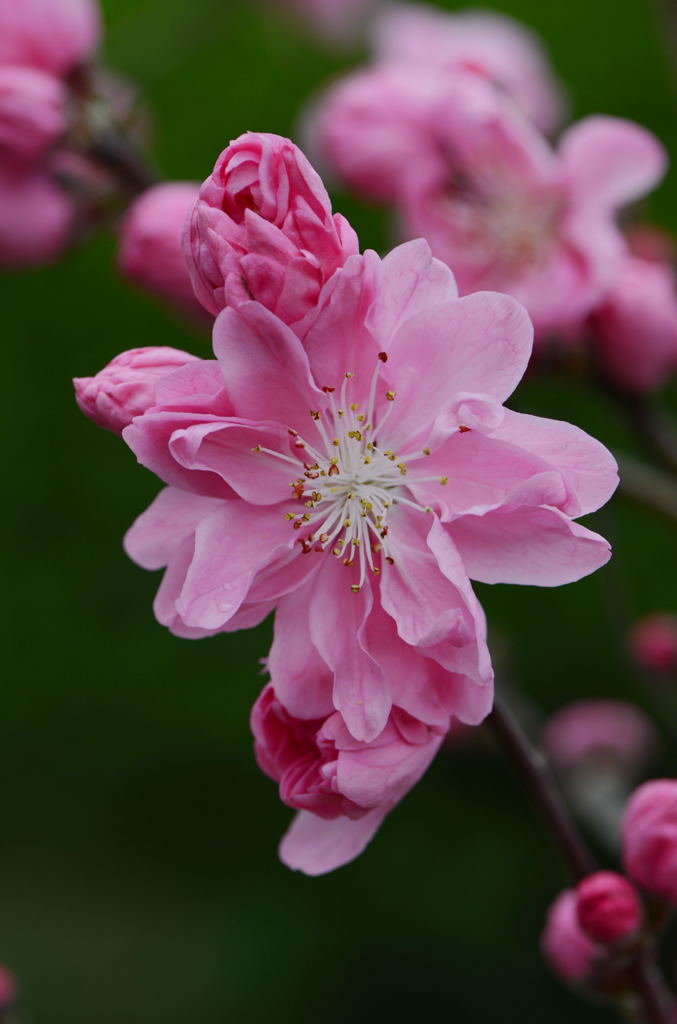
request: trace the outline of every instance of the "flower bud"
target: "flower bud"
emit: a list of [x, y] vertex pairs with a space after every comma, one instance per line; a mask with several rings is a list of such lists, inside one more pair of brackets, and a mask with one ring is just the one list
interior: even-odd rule
[[266, 133], [246, 133], [229, 145], [218, 159], [211, 177], [203, 184], [183, 242], [196, 294], [206, 309], [215, 315], [223, 308], [255, 299], [288, 324], [294, 324], [316, 305], [321, 286], [359, 248], [355, 234], [343, 217], [332, 214], [330, 199], [320, 178], [300, 150], [290, 140]]
[[187, 216], [198, 195], [198, 184], [187, 183], [165, 183], [151, 187], [131, 205], [121, 225], [118, 260], [121, 271], [132, 282], [189, 312], [203, 312], [194, 294], [182, 246], [182, 237]]
[[53, 260], [68, 243], [75, 215], [75, 208], [71, 199], [57, 183], [47, 169], [29, 170], [22, 166], [0, 166], [0, 268], [41, 264]]
[[577, 887], [577, 906], [578, 920], [585, 933], [592, 939], [603, 944], [612, 944], [631, 935], [637, 931], [642, 921], [642, 907], [637, 893], [633, 885], [623, 876], [611, 871], [599, 871], [585, 878]]
[[196, 358], [188, 353], [168, 347], [149, 347], [126, 351], [116, 357], [94, 377], [74, 379], [76, 400], [82, 412], [100, 426], [119, 434], [133, 419], [155, 403], [155, 385], [162, 378]]
[[630, 636], [631, 651], [638, 664], [649, 671], [659, 673], [677, 670], [677, 615], [655, 613], [640, 620], [633, 626]]
[[612, 287], [590, 320], [597, 358], [608, 375], [622, 387], [639, 393], [655, 390], [677, 366], [677, 290], [674, 272], [668, 262], [627, 258]]
[[677, 905], [677, 779], [651, 780], [637, 788], [626, 806], [622, 826], [623, 856], [625, 869], [634, 880], [648, 891], [661, 896], [671, 903]]
[[586, 981], [592, 973], [596, 962], [601, 953], [600, 947], [584, 933], [579, 923], [577, 912], [577, 896], [575, 890], [565, 890], [555, 901], [548, 912], [545, 928], [541, 938], [541, 952], [556, 974], [569, 983]]
[[0, 963], [0, 1013], [1, 1013], [13, 1006], [17, 1000], [19, 989], [18, 983], [12, 972], [5, 966]]
[[644, 712], [634, 705], [622, 701], [587, 699], [573, 702], [563, 707], [549, 719], [543, 734], [543, 743], [549, 755], [559, 767], [565, 769], [572, 768], [584, 761], [610, 762], [619, 767], [634, 770], [647, 762], [657, 743], [654, 727]]
[[65, 104], [66, 96], [64, 84], [52, 75], [32, 68], [0, 66], [0, 152], [4, 151], [12, 157], [27, 160], [34, 160], [66, 130]]
[[66, 75], [73, 67], [89, 58], [98, 44], [100, 33], [100, 19], [98, 7], [94, 0], [0, 0], [0, 64], [18, 65], [36, 68], [61, 76]]

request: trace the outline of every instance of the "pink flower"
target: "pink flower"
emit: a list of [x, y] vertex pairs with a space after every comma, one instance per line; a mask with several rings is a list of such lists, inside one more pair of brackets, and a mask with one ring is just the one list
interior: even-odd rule
[[326, 41], [340, 44], [351, 41], [357, 37], [370, 11], [378, 0], [270, 0], [271, 4], [277, 7], [285, 7], [299, 17]]
[[321, 718], [338, 709], [355, 739], [370, 743], [384, 729], [393, 704], [430, 725], [446, 723], [451, 714], [472, 725], [483, 719], [491, 705], [491, 673], [484, 635], [484, 617], [467, 579], [555, 586], [581, 578], [606, 562], [610, 552], [606, 541], [572, 520], [605, 502], [617, 484], [614, 460], [602, 446], [569, 424], [509, 412], [501, 406], [523, 374], [531, 349], [531, 327], [522, 307], [505, 295], [479, 294], [458, 300], [450, 273], [420, 240], [397, 248], [382, 261], [373, 253], [352, 257], [326, 284], [300, 338], [260, 303], [250, 302], [222, 311], [213, 330], [217, 363], [193, 363], [158, 383], [157, 404], [125, 429], [123, 436], [140, 461], [170, 485], [127, 534], [127, 552], [146, 568], [168, 567], [154, 607], [158, 618], [180, 636], [202, 636], [252, 625], [278, 607], [269, 666], [276, 694], [292, 716]]
[[134, 283], [189, 312], [202, 314], [202, 308], [194, 293], [182, 245], [182, 236], [188, 215], [198, 195], [199, 185], [189, 182], [171, 182], [153, 186], [141, 194], [130, 207], [121, 225], [118, 260], [121, 271]]
[[361, 194], [396, 204], [404, 236], [426, 236], [435, 255], [453, 268], [462, 294], [488, 288], [510, 293], [526, 306], [539, 333], [577, 328], [611, 289], [623, 262], [625, 244], [615, 222], [616, 211], [647, 192], [662, 176], [666, 155], [656, 139], [639, 126], [615, 118], [591, 117], [573, 126], [564, 135], [556, 152], [514, 106], [474, 73], [447, 73], [409, 65], [387, 65], [346, 77], [318, 105], [309, 126], [314, 145], [327, 164]]
[[586, 760], [611, 761], [634, 771], [640, 769], [646, 764], [658, 744], [655, 730], [647, 715], [637, 707], [628, 703], [615, 700], [590, 699], [577, 701], [564, 706], [549, 719], [543, 735], [544, 746], [555, 762], [562, 768], [572, 768]]
[[651, 780], [635, 790], [626, 807], [622, 828], [624, 866], [629, 875], [641, 886], [650, 892], [661, 896], [672, 904], [677, 904], [677, 780], [672, 779]]
[[423, 5], [391, 4], [385, 6], [375, 25], [374, 46], [376, 61], [398, 64], [410, 64], [447, 71], [471, 70], [493, 82], [509, 94], [543, 131], [551, 131], [561, 119], [563, 104], [560, 84], [556, 82], [539, 39], [530, 30], [512, 19], [494, 12], [476, 11], [447, 12]]
[[302, 153], [289, 140], [262, 133], [244, 133], [221, 154], [209, 179], [203, 184], [186, 234], [185, 249], [196, 294], [206, 309], [216, 315], [220, 310], [255, 298], [286, 323], [294, 324], [315, 307], [322, 286], [358, 247], [356, 235], [342, 216], [332, 214], [330, 201], [321, 180]]
[[6, 160], [8, 156], [13, 159], [34, 160], [66, 130], [66, 92], [62, 82], [51, 75], [31, 68], [0, 66], [0, 159]]
[[5, 966], [0, 963], [0, 1012], [4, 1012], [14, 1005], [17, 1000], [19, 992], [19, 986], [16, 978], [12, 972]]
[[12, 164], [0, 165], [0, 264], [2, 268], [43, 263], [55, 258], [68, 242], [73, 226], [75, 211], [72, 201], [56, 182], [47, 166], [28, 167]]
[[627, 257], [611, 288], [591, 317], [590, 326], [598, 359], [609, 376], [621, 386], [632, 391], [644, 392], [656, 389], [677, 366], [677, 293], [675, 275], [670, 264]]
[[284, 803], [300, 811], [283, 840], [280, 849], [281, 859], [290, 867], [314, 876], [333, 870], [357, 856], [371, 839], [385, 816], [420, 778], [437, 752], [444, 734], [444, 729], [427, 725], [394, 706], [382, 732], [370, 744], [354, 740], [337, 711], [322, 719], [302, 719], [291, 716], [276, 697], [273, 687], [268, 685], [253, 707], [251, 722], [255, 738], [255, 753], [261, 769], [279, 784], [280, 796]]
[[677, 616], [666, 613], [654, 613], [635, 622], [630, 635], [630, 645], [633, 656], [639, 665], [651, 672], [669, 672], [677, 670]]
[[544, 931], [541, 938], [541, 952], [553, 970], [563, 979], [570, 983], [587, 981], [591, 976], [601, 955], [601, 948], [586, 935], [579, 924], [577, 910], [577, 895], [575, 890], [564, 890], [549, 909]]
[[593, 940], [603, 944], [613, 944], [636, 933], [642, 922], [642, 907], [637, 893], [634, 887], [625, 877], [610, 871], [599, 871], [585, 878], [577, 887], [577, 911], [579, 923], [585, 933]]
[[139, 416], [156, 403], [155, 385], [174, 370], [197, 360], [194, 356], [182, 351], [166, 347], [151, 347], [130, 350], [122, 353], [116, 357], [94, 377], [74, 379], [77, 402], [82, 412], [100, 426], [119, 434], [137, 416]]
[[76, 65], [89, 59], [98, 43], [100, 32], [100, 20], [98, 8], [94, 0], [0, 0], [0, 64], [18, 65], [36, 68], [60, 76], [66, 75]]

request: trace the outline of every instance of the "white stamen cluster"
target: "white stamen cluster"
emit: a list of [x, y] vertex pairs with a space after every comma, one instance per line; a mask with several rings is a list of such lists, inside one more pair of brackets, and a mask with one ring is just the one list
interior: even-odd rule
[[[389, 512], [393, 505], [402, 504], [422, 512], [431, 512], [405, 495], [408, 464], [430, 454], [428, 448], [400, 458], [389, 448], [381, 447], [381, 437], [396, 399], [396, 392], [386, 391], [383, 396], [390, 405], [378, 423], [374, 422], [379, 371], [378, 363], [372, 378], [368, 402], [363, 413], [355, 402], [349, 402], [349, 387], [354, 374], [345, 372], [338, 403], [334, 396], [335, 388], [323, 388], [329, 399], [329, 407], [326, 411], [308, 410], [321, 436], [321, 444], [312, 445], [295, 430], [290, 430], [294, 447], [303, 453], [303, 473], [289, 482], [293, 497], [303, 505], [303, 511], [289, 511], [284, 514], [294, 530], [302, 531], [299, 541], [304, 553], [329, 551], [347, 567], [359, 566], [359, 582], [351, 584], [352, 592], [359, 592], [369, 572], [379, 576], [384, 563], [393, 564], [394, 560], [389, 550]], [[282, 459], [298, 467], [300, 462], [289, 456], [258, 445], [254, 450]], [[443, 485], [448, 482], [446, 477], [417, 477], [415, 481], [436, 480]], [[378, 360], [385, 362], [388, 355], [381, 353]]]

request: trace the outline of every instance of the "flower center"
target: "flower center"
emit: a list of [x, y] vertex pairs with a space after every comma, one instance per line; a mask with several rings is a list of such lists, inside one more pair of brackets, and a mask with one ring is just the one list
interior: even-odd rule
[[[363, 410], [350, 399], [349, 391], [355, 375], [346, 371], [338, 400], [334, 388], [323, 388], [329, 399], [325, 410], [308, 410], [316, 425], [321, 440], [313, 444], [302, 437], [298, 431], [290, 430], [294, 448], [303, 454], [303, 462], [261, 446], [253, 450], [287, 460], [303, 471], [289, 482], [293, 497], [303, 508], [284, 513], [292, 529], [300, 531], [299, 542], [304, 553], [328, 551], [347, 568], [358, 565], [360, 581], [350, 585], [354, 593], [360, 592], [368, 573], [379, 576], [384, 563], [392, 565], [389, 516], [394, 505], [403, 505], [424, 513], [433, 511], [412, 500], [407, 487], [408, 464], [431, 454], [428, 448], [401, 457], [383, 444], [383, 432], [395, 406], [396, 392], [385, 391], [387, 406], [382, 414], [375, 415], [379, 369], [378, 364], [373, 374], [368, 401]], [[435, 480], [444, 486], [449, 480], [445, 477], [417, 477], [414, 482]], [[387, 362], [387, 354], [381, 353], [378, 360]]]

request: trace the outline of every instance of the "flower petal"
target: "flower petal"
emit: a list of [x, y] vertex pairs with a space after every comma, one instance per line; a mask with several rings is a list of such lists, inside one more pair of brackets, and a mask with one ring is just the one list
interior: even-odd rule
[[310, 876], [317, 876], [331, 871], [355, 859], [366, 847], [378, 829], [387, 813], [389, 808], [377, 808], [357, 819], [342, 817], [330, 820], [323, 819], [307, 811], [299, 812], [282, 840], [279, 849], [280, 858], [285, 865], [294, 870], [299, 870]]

